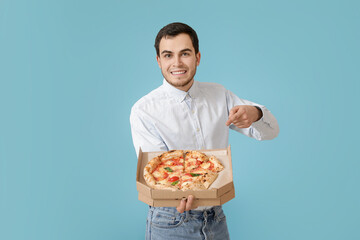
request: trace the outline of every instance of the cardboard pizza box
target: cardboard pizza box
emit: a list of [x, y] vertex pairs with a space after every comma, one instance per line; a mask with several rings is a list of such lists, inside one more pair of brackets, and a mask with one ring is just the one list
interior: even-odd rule
[[[228, 192], [225, 193], [221, 196], [217, 198], [195, 198], [193, 204], [197, 206], [215, 206], [222, 205], [235, 197], [235, 192], [234, 188]], [[180, 199], [152, 199], [148, 197], [143, 195], [139, 192], [138, 199], [143, 202], [154, 207], [177, 207], [179, 204]]]
[[184, 197], [191, 195], [195, 196], [196, 206], [211, 206], [222, 205], [235, 197], [235, 193], [233, 181], [231, 154], [230, 144], [227, 149], [198, 150], [210, 156], [213, 155], [218, 158], [224, 167], [224, 170], [220, 172], [217, 178], [207, 190], [189, 190], [185, 191], [179, 190], [167, 190], [153, 189], [147, 185], [143, 176], [143, 171], [148, 161], [162, 153], [163, 152], [143, 152], [140, 148], [139, 153], [136, 178], [136, 183], [139, 194], [139, 200], [144, 202], [149, 205], [157, 207], [171, 207], [178, 206], [180, 200]]

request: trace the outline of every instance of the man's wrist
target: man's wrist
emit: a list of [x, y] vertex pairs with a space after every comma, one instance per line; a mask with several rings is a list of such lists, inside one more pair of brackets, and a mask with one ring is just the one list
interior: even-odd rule
[[256, 106], [253, 106], [256, 108], [258, 115], [258, 117], [256, 121], [255, 122], [260, 120], [262, 118], [263, 114], [262, 109], [260, 107]]

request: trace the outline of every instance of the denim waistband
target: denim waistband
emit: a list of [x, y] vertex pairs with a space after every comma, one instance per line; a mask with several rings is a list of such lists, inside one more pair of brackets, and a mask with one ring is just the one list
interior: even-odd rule
[[155, 207], [149, 206], [151, 212], [152, 211], [156, 210], [159, 211], [165, 211], [174, 214], [175, 216], [178, 215], [183, 215], [187, 217], [191, 217], [190, 216], [194, 218], [213, 217], [219, 216], [222, 211], [222, 206], [215, 206], [209, 209], [203, 210], [204, 211], [198, 210], [194, 210], [186, 211], [183, 213], [179, 213], [175, 207]]

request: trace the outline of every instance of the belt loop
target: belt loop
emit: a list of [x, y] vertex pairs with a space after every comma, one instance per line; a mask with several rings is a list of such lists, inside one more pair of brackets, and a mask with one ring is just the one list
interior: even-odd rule
[[218, 220], [220, 220], [220, 217], [219, 217], [222, 213], [223, 209], [222, 211], [222, 206], [217, 206], [213, 209], [215, 210], [214, 218]]
[[156, 208], [152, 206], [150, 206], [150, 210], [153, 215], [154, 211], [158, 208]]
[[205, 220], [207, 220], [207, 215], [208, 215], [206, 210], [205, 209], [203, 215]]

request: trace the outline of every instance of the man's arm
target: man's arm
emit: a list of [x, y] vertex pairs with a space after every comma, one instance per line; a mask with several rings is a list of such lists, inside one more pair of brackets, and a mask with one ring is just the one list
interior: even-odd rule
[[228, 121], [226, 123], [230, 128], [243, 134], [250, 137], [254, 138], [258, 140], [269, 140], [274, 138], [278, 135], [279, 131], [279, 127], [276, 119], [266, 107], [249, 101], [238, 98], [237, 96], [230, 91], [227, 91], [227, 100], [229, 115]]

